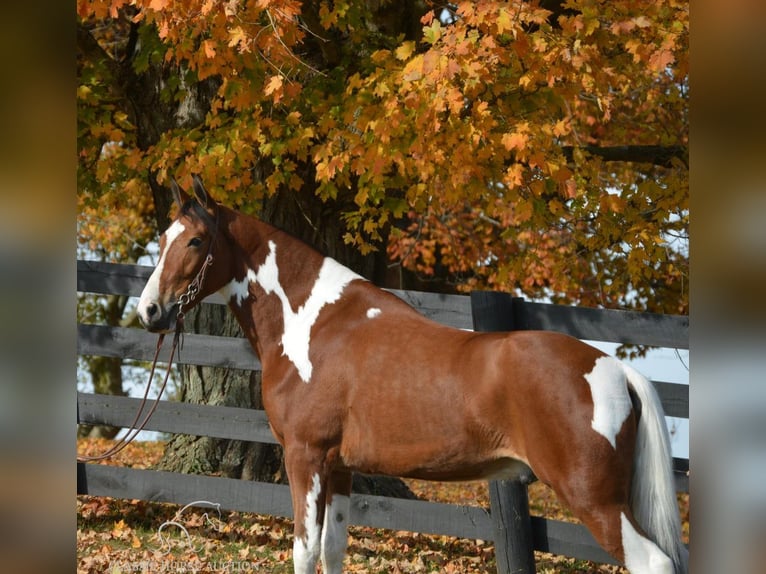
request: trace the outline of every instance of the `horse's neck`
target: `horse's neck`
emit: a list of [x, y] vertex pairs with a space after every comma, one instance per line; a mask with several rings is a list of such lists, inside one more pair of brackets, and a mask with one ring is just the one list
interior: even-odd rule
[[233, 268], [234, 277], [225, 294], [229, 299], [229, 304], [243, 330], [263, 361], [270, 351], [282, 354], [280, 347], [286, 311], [295, 312], [307, 301], [325, 257], [300, 240], [266, 223], [251, 217], [237, 214], [229, 227], [234, 255]]

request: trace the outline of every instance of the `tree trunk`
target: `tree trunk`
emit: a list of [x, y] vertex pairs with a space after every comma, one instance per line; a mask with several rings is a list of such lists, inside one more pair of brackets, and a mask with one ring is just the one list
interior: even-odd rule
[[[161, 469], [179, 472], [208, 474], [219, 473], [226, 477], [265, 481], [283, 482], [284, 478], [281, 448], [276, 445], [213, 438], [201, 436], [175, 435], [168, 443], [159, 466]], [[262, 409], [260, 372], [206, 367], [186, 366], [181, 369], [180, 401], [189, 403]], [[219, 305], [201, 305], [189, 312], [185, 318], [187, 330], [196, 333], [224, 336], [242, 336], [239, 326], [227, 308]]]
[[[91, 378], [95, 393], [122, 396], [126, 394], [123, 388], [122, 359], [116, 357], [88, 356], [84, 360]], [[123, 324], [123, 316], [128, 297], [111, 295], [105, 299], [102, 309], [105, 325], [114, 326]], [[79, 425], [78, 432], [78, 437], [101, 438], [113, 439], [118, 433], [121, 428], [104, 425]]]

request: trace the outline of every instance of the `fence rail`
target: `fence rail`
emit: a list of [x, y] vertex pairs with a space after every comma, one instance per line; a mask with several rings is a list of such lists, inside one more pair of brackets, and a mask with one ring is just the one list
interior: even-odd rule
[[[565, 332], [582, 339], [681, 348], [688, 348], [688, 321], [686, 317], [588, 309], [531, 303], [497, 294], [447, 295], [391, 290], [395, 294], [435, 321], [460, 328], [473, 328], [478, 317], [495, 317], [516, 329], [544, 329]], [[183, 504], [204, 498], [216, 500], [224, 509], [292, 517], [289, 489], [285, 486], [206, 476], [78, 463], [77, 493]], [[350, 523], [358, 525], [495, 541], [497, 546], [506, 533], [498, 530], [497, 521], [484, 508], [353, 494]], [[160, 401], [156, 412], [146, 425], [146, 430], [268, 443], [275, 443], [265, 412], [251, 409]], [[583, 526], [534, 516], [529, 518], [529, 535], [533, 549], [604, 563], [615, 563]], [[141, 329], [78, 324], [78, 353], [144, 361], [152, 360], [157, 338]], [[188, 334], [178, 358], [178, 363], [250, 370], [260, 370], [260, 363], [245, 339]], [[77, 290], [86, 293], [138, 296], [151, 272], [149, 267], [77, 261]], [[132, 422], [141, 400], [135, 398], [78, 393], [78, 423], [124, 427]], [[668, 416], [688, 418], [688, 385], [654, 381]], [[688, 459], [674, 458], [677, 490], [688, 491]], [[217, 294], [206, 299], [205, 304], [224, 304]], [[160, 362], [167, 362], [169, 352], [166, 348], [160, 355]], [[481, 330], [493, 330], [493, 324], [484, 322]]]

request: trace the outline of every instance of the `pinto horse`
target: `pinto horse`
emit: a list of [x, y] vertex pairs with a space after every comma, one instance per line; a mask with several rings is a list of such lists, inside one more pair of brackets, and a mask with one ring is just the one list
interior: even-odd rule
[[683, 574], [688, 569], [673, 481], [668, 434], [660, 402], [651, 384], [634, 370], [573, 337], [551, 332], [477, 333], [450, 328], [430, 321], [392, 294], [378, 288], [359, 275], [277, 228], [216, 203], [195, 175], [192, 198], [172, 182], [178, 215], [160, 239], [160, 258], [140, 297], [137, 311], [144, 327], [153, 332], [171, 332], [185, 312], [214, 291], [222, 293], [262, 362], [262, 395], [273, 433], [283, 447], [294, 512], [294, 572], [313, 574], [320, 559], [326, 573], [341, 573], [346, 547], [352, 472], [436, 480], [477, 480], [512, 477], [532, 470], [582, 520], [600, 544], [634, 574]]

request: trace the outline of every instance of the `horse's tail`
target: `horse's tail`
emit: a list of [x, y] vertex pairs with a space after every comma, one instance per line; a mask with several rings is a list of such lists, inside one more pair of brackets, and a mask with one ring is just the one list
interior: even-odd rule
[[676, 574], [688, 574], [688, 552], [682, 541], [681, 534], [681, 524], [673, 474], [670, 440], [660, 399], [652, 384], [646, 378], [630, 367], [624, 366], [628, 383], [640, 402], [640, 411], [638, 424], [631, 495], [631, 506], [635, 519], [648, 536], [665, 553], [671, 558]]

